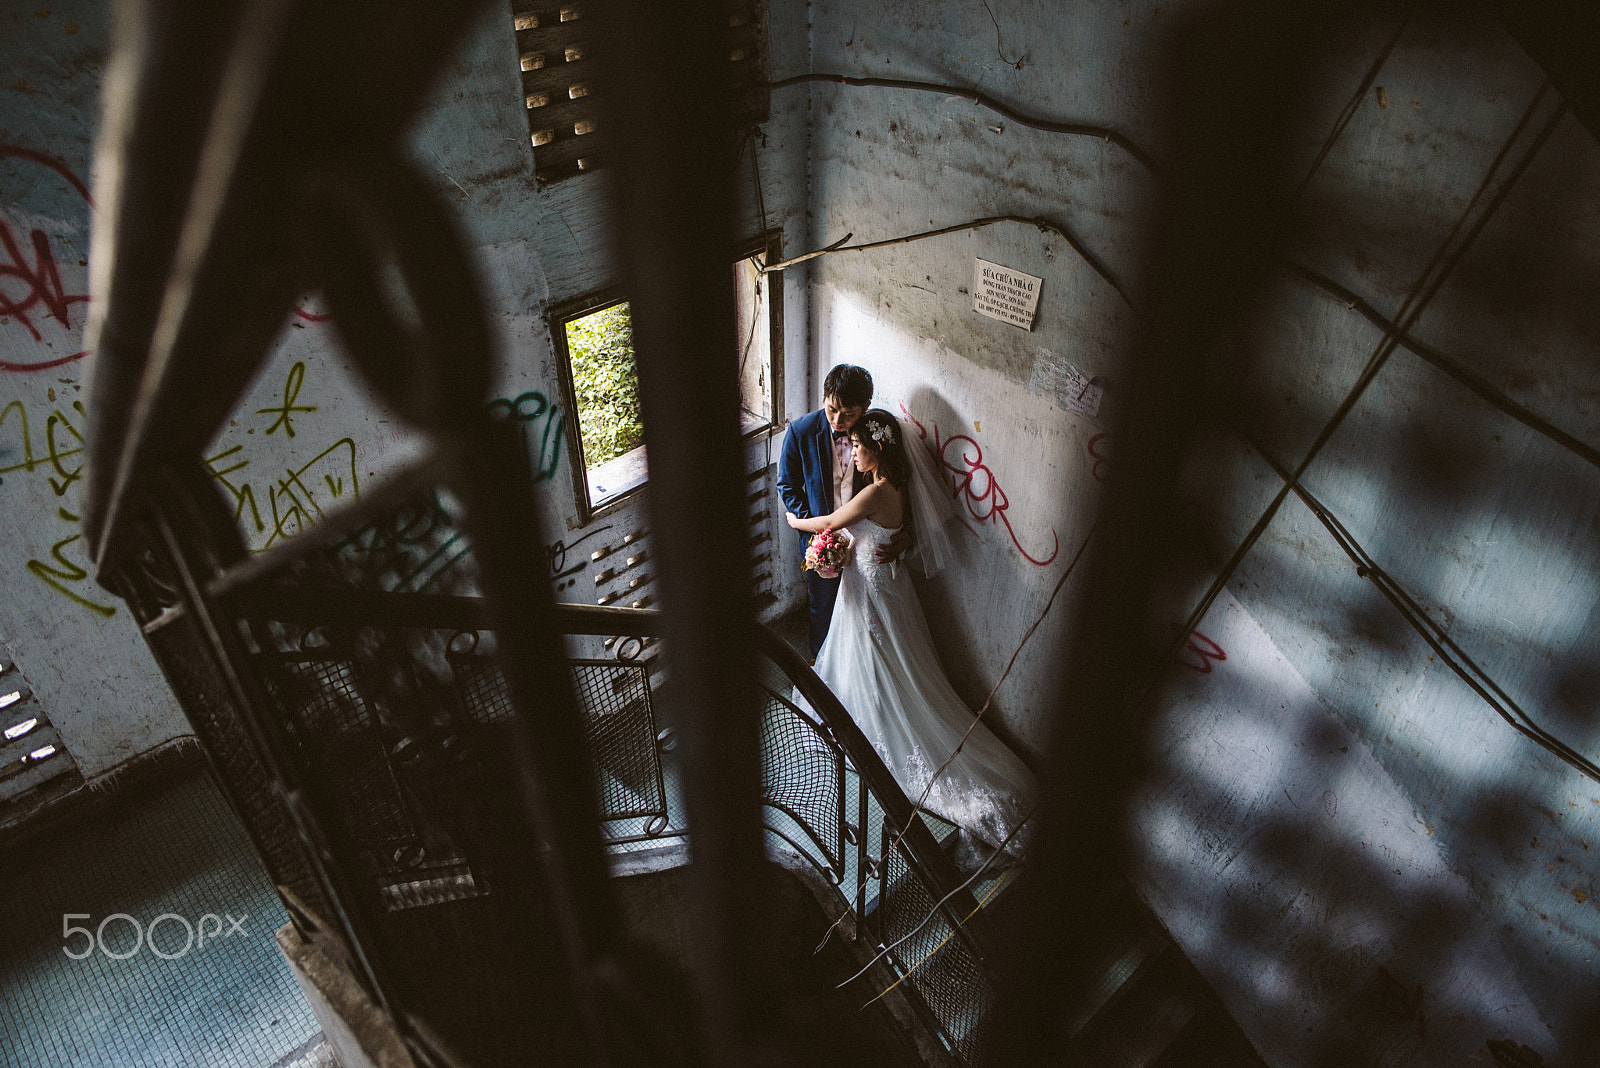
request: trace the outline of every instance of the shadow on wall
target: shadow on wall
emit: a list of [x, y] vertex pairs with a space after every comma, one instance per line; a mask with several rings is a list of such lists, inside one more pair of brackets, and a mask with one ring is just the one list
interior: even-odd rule
[[[952, 475], [947, 481], [965, 527], [956, 533], [957, 561], [943, 573], [930, 580], [912, 571], [936, 647], [953, 686], [970, 708], [979, 710], [1000, 676], [1014, 642], [1020, 640], [1028, 622], [993, 643], [981, 622], [993, 618], [1012, 619], [1016, 610], [1003, 610], [1004, 602], [1016, 600], [1017, 565], [1013, 548], [1003, 535], [993, 537], [973, 515], [987, 515], [996, 505], [992, 495], [1000, 491], [985, 472], [968, 489], [979, 499], [971, 504]], [[1012, 684], [998, 689], [983, 722], [1014, 751], [1035, 764], [1043, 724], [1018, 724], [1015, 718], [1027, 709], [1027, 698], [1018, 698], [1017, 689], [1030, 677], [1026, 672], [1014, 675]], [[944, 441], [953, 427], [966, 427], [969, 423], [941, 393], [926, 385], [915, 388], [897, 415], [915, 417], [910, 430], [926, 434], [921, 444], [942, 464], [935, 440]], [[1042, 630], [1031, 639], [1047, 649], [1055, 636]], [[985, 655], [985, 646], [1006, 647], [996, 663]]]
[[[1543, 1051], [1549, 1064], [1580, 1063], [1600, 1042], [1588, 984], [1600, 946], [1593, 874], [1600, 786], [1515, 730], [1440, 661], [1303, 504], [1290, 500], [1229, 585], [1349, 735], [1335, 748], [1294, 722], [1259, 727], [1259, 745], [1228, 744], [1226, 735], [1248, 730], [1279, 685], [1265, 674], [1209, 727], [1208, 751], [1163, 754], [1186, 778], [1174, 825], [1230, 845], [1226, 877], [1181, 835], [1162, 861], [1174, 886], [1202, 871], [1219, 882], [1216, 897], [1194, 911], [1243, 953], [1230, 1006], [1289, 994], [1321, 1010], [1301, 1063], [1439, 1064], [1454, 1030], [1470, 1029], [1481, 1060], [1483, 1039], [1508, 1035]], [[1404, 348], [1393, 353], [1302, 480], [1371, 555], [1531, 718], [1592, 760], [1600, 748], [1600, 503], [1600, 473], [1592, 463]], [[1600, 276], [1593, 252], [1600, 230], [1592, 195], [1600, 150], [1566, 117], [1490, 217], [1411, 331], [1591, 447], [1600, 443], [1600, 379], [1589, 356], [1600, 343], [1600, 323], [1566, 289]], [[1293, 305], [1315, 316], [1314, 346], [1287, 316], [1251, 335], [1221, 415], [1256, 436], [1281, 466], [1293, 467], [1381, 343], [1381, 334], [1351, 310], [1324, 311], [1316, 294]], [[1343, 238], [1313, 251], [1371, 300], [1395, 303], [1409, 281], [1363, 259], [1364, 245], [1399, 235], [1416, 270], [1455, 220], [1418, 217], [1398, 228], [1377, 217], [1430, 191], [1440, 167], [1404, 172], [1416, 187], [1339, 199]], [[1302, 792], [1321, 786], [1339, 798], [1340, 819], [1366, 810], [1391, 821], [1378, 833], [1343, 838]], [[1431, 857], [1420, 871], [1375, 848], [1401, 827], [1424, 840]], [[1441, 165], [1478, 181], [1505, 131], [1479, 131], [1473, 155]], [[1274, 769], [1272, 783], [1243, 805], [1239, 777], [1257, 762]], [[1238, 480], [1261, 475], [1254, 456], [1231, 468]], [[1491, 90], [1505, 70], [1471, 73]], [[1365, 751], [1359, 776], [1339, 769]], [[1328, 237], [1320, 223], [1303, 243]]]
[[[1474, 901], [1471, 878], [1453, 869], [1424, 809], [1418, 809], [1355, 731], [1310, 690], [1243, 607], [1224, 594], [1204, 624], [1228, 658], [1216, 671], [1175, 671], [1169, 678], [1144, 781], [1131, 813], [1141, 875], [1152, 904], [1255, 1040], [1268, 1062], [1330, 1068], [1352, 1064], [1445, 1066], [1471, 1062], [1489, 1038], [1512, 1037], [1550, 1052], [1550, 1032], [1501, 939], [1498, 926]], [[1567, 1044], [1580, 1035], [1564, 1028]]]

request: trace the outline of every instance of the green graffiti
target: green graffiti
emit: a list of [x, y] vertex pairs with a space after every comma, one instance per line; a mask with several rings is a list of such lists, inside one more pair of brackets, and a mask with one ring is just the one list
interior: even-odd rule
[[[501, 413], [508, 420], [521, 425], [524, 443], [532, 469], [533, 481], [537, 484], [553, 478], [559, 461], [565, 421], [559, 406], [551, 402], [540, 391], [528, 391], [513, 399], [501, 398], [490, 402], [488, 408], [491, 413]], [[544, 426], [538, 431], [537, 446], [535, 451], [533, 424], [542, 420]]]

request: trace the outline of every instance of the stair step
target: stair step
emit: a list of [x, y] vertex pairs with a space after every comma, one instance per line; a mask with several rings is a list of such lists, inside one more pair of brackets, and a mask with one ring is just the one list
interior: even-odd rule
[[1086, 1031], [1080, 1043], [1085, 1062], [1108, 1068], [1152, 1068], [1206, 1007], [1205, 1002], [1176, 969], [1144, 969], [1138, 981], [1128, 984], [1126, 996], [1119, 998], [1115, 1011], [1101, 1014]]
[[1201, 1012], [1151, 1068], [1267, 1068], [1259, 1055], [1224, 1009], [1217, 1005]]
[[1158, 932], [1149, 932], [1135, 942], [1111, 963], [1068, 1017], [1065, 1032], [1069, 1037], [1076, 1037], [1120, 995], [1132, 988], [1134, 982], [1167, 947], [1167, 939]]

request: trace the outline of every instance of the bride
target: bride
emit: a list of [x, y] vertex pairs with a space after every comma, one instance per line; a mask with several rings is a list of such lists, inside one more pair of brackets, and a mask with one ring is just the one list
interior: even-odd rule
[[[928, 791], [922, 807], [961, 828], [993, 850], [1012, 835], [1037, 798], [1037, 783], [1027, 767], [973, 715], [946, 679], [908, 570], [896, 564], [878, 562], [876, 551], [910, 516], [917, 544], [910, 554], [929, 575], [949, 560], [952, 550], [947, 526], [956, 518], [952, 501], [942, 489], [931, 458], [919, 444], [909, 445], [905, 426], [883, 409], [870, 409], [851, 430], [855, 466], [873, 481], [830, 515], [806, 520], [787, 514], [790, 527], [808, 533], [847, 528], [853, 542], [827, 636], [814, 669], [844, 705], [913, 801], [921, 797], [938, 768], [950, 760]], [[1006, 853], [1019, 854], [1026, 833], [1015, 835]]]

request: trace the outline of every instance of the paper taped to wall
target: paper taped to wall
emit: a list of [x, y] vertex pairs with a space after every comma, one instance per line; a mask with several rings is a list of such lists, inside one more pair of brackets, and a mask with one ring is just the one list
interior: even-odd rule
[[972, 290], [974, 310], [986, 316], [1016, 325], [1031, 331], [1036, 314], [1041, 278], [1017, 271], [976, 257]]
[[1069, 411], [1081, 412], [1093, 418], [1097, 416], [1104, 390], [1103, 382], [1098, 379], [1091, 379], [1069, 362], [1047, 349], [1040, 347], [1028, 388], [1028, 393], [1045, 397], [1057, 406]]

